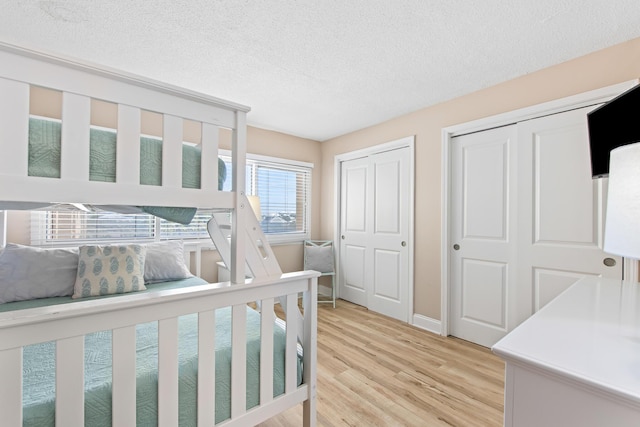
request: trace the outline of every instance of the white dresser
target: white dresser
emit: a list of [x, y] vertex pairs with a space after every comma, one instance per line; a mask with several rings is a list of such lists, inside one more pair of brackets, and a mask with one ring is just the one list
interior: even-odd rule
[[590, 427], [607, 427], [640, 426], [640, 284], [609, 279], [587, 278], [579, 281], [519, 326], [492, 347], [492, 351], [506, 361], [505, 392], [505, 426], [524, 427]]

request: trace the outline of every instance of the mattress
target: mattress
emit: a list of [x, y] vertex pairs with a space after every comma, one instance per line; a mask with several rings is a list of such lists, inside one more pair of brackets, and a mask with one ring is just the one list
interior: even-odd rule
[[[61, 146], [61, 122], [53, 120], [30, 117], [29, 122], [29, 151], [28, 176], [60, 178]], [[115, 131], [95, 128], [91, 127], [90, 132], [90, 162], [89, 181], [115, 182], [116, 176], [116, 145], [117, 135]], [[140, 183], [144, 185], [162, 185], [162, 139], [148, 137], [140, 137]], [[195, 145], [183, 144], [182, 151], [182, 188], [200, 188], [201, 162], [200, 147]], [[141, 206], [143, 211], [165, 219], [183, 224], [188, 224], [194, 216], [196, 210], [191, 208], [159, 207]], [[218, 189], [221, 191], [226, 177], [226, 168], [223, 160], [218, 158]]]
[[[54, 426], [55, 412], [55, 342], [48, 342], [25, 347], [23, 351], [23, 388], [24, 426]], [[85, 425], [94, 427], [111, 426], [111, 331], [103, 331], [85, 336]], [[136, 325], [137, 411], [137, 426], [157, 426], [157, 369], [158, 363], [157, 322]], [[196, 426], [196, 419], [198, 347], [197, 314], [179, 317], [179, 426]], [[216, 348], [216, 386], [215, 418], [217, 423], [230, 417], [231, 365], [231, 307], [216, 310], [215, 338]], [[259, 405], [260, 325], [260, 314], [247, 306], [247, 409]], [[284, 393], [285, 351], [285, 331], [280, 321], [274, 328], [274, 397]], [[2, 304], [2, 311], [46, 305], [48, 299], [56, 304], [72, 302], [67, 297], [45, 299]], [[183, 280], [149, 285], [147, 292], [203, 284], [202, 279], [191, 278]], [[302, 360], [299, 348], [297, 384], [302, 384]]]

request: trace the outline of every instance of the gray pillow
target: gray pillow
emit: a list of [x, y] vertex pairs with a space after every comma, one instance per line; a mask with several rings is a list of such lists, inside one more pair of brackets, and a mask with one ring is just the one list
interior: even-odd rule
[[169, 241], [147, 244], [145, 245], [147, 249], [145, 261], [144, 278], [144, 283], [149, 283], [185, 279], [193, 276], [185, 264], [184, 259], [183, 241], [179, 240], [169, 240]]
[[0, 254], [0, 303], [72, 295], [75, 281], [78, 263], [78, 249], [48, 249], [32, 247], [9, 243]]
[[314, 270], [323, 273], [334, 272], [334, 263], [332, 247], [328, 246], [305, 246], [305, 269], [310, 270]]

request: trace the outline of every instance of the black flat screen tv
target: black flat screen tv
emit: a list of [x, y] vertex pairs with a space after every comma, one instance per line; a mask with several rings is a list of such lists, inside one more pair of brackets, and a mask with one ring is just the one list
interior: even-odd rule
[[639, 84], [587, 114], [590, 149], [592, 178], [608, 177], [610, 151], [617, 147], [640, 141], [640, 85]]

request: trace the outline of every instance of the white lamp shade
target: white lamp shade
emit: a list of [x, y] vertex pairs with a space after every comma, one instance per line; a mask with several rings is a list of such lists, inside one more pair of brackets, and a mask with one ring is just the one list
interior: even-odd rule
[[261, 208], [260, 204], [260, 200], [258, 196], [251, 195], [247, 195], [247, 197], [254, 213], [259, 222], [262, 220]]
[[635, 259], [640, 259], [640, 143], [635, 143], [617, 148], [611, 151], [609, 173], [608, 195], [604, 243], [604, 251], [613, 254]]

